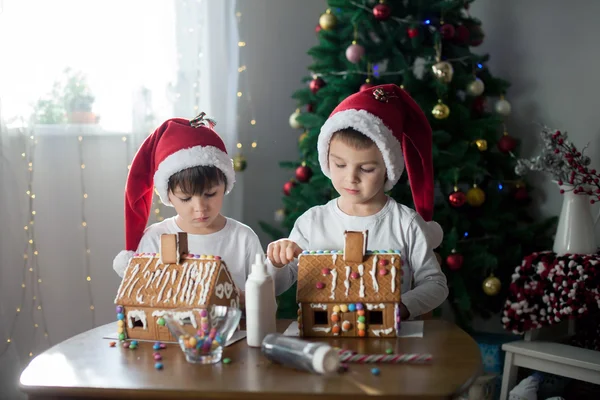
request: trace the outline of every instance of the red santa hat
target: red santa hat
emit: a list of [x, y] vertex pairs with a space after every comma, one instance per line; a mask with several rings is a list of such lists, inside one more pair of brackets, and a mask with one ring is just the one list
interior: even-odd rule
[[318, 139], [318, 153], [321, 169], [326, 176], [330, 177], [328, 158], [330, 141], [335, 132], [350, 128], [358, 131], [373, 140], [381, 152], [386, 166], [387, 180], [383, 189], [389, 190], [397, 183], [406, 165], [406, 168], [416, 210], [424, 220], [429, 222], [430, 228], [428, 234], [432, 247], [438, 247], [444, 235], [439, 224], [432, 221], [434, 204], [434, 187], [432, 153], [432, 130], [423, 112], [418, 105], [404, 90], [393, 84], [387, 84], [369, 88], [349, 96], [335, 108], [321, 129]]
[[137, 248], [145, 230], [152, 207], [153, 188], [155, 188], [163, 205], [172, 206], [168, 198], [168, 182], [171, 176], [180, 171], [197, 166], [215, 166], [223, 172], [227, 179], [226, 194], [231, 191], [235, 182], [235, 174], [232, 160], [228, 155], [224, 142], [213, 129], [216, 123], [202, 113], [192, 120], [177, 118], [167, 120], [153, 133], [146, 138], [135, 155], [128, 174], [125, 191], [125, 250], [121, 251], [113, 261], [113, 268], [121, 276]]

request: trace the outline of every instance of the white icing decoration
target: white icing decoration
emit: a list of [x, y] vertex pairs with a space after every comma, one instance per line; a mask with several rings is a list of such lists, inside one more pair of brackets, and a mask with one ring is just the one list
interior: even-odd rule
[[163, 310], [154, 310], [152, 314], [153, 317], [157, 317], [159, 318], [164, 316], [169, 311]]
[[210, 272], [209, 268], [210, 268], [208, 261], [203, 263], [201, 263], [201, 271], [203, 268], [203, 273], [201, 278], [200, 279], [200, 284], [202, 288], [200, 293], [199, 295], [198, 304], [201, 305], [203, 304], [202, 301], [204, 294], [208, 289], [207, 277]]
[[183, 264], [183, 269], [179, 282], [177, 286], [177, 289], [174, 295], [174, 302], [178, 301], [176, 300], [178, 295], [181, 290], [181, 286], [183, 281], [185, 277], [188, 266], [188, 264], [187, 262]]
[[375, 336], [379, 336], [383, 333], [385, 335], [387, 335], [393, 331], [393, 328], [389, 328], [385, 329], [372, 329], [371, 331]]
[[129, 279], [125, 285], [125, 280], [124, 278], [121, 282], [115, 302], [122, 297], [130, 284], [133, 283], [135, 275], [136, 275], [139, 269], [139, 264], [136, 264], [136, 265], [132, 271], [132, 272]]
[[[170, 265], [171, 264], [166, 264], [159, 277], [155, 287], [158, 288], [160, 285], [162, 279], [165, 274], [165, 273]], [[168, 280], [167, 281], [168, 283]]]
[[231, 299], [230, 304], [231, 307], [233, 308], [237, 308], [238, 306], [237, 307], [237, 303], [236, 299]]
[[197, 324], [194, 315], [192, 311], [181, 311], [177, 312], [173, 312], [173, 318], [180, 321], [183, 325], [183, 321], [185, 318], [189, 318], [192, 325], [195, 329], [197, 328]]
[[382, 303], [378, 304], [374, 304], [368, 303], [366, 305], [367, 310], [371, 310], [378, 309], [378, 308], [385, 309], [385, 305]]
[[215, 295], [220, 299], [222, 299], [224, 295], [224, 288], [222, 283], [218, 285], [217, 285], [215, 289]]
[[371, 272], [370, 272], [372, 279], [373, 284], [373, 288], [376, 293], [378, 293], [379, 287], [377, 280], [377, 270], [376, 272], [377, 266], [377, 256], [375, 255], [373, 259], [373, 263]]
[[[208, 277], [208, 281], [204, 283], [205, 289], [207, 289], [210, 282], [211, 282], [212, 276], [216, 268], [217, 264], [216, 260], [212, 262], [212, 267], [211, 267], [209, 276]], [[203, 290], [202, 299], [202, 304], [205, 304], [206, 301], [208, 296], [208, 290]]]
[[363, 247], [362, 252], [363, 258], [366, 253], [367, 249], [367, 231], [362, 231], [363, 237]]
[[352, 267], [346, 266], [346, 278], [344, 282], [344, 285], [346, 289], [345, 294], [347, 297], [349, 293], [350, 283], [349, 279], [351, 268]]
[[[154, 273], [152, 279], [153, 280], [149, 283], [152, 285], [157, 279], [160, 275], [162, 271], [160, 268], [157, 268]], [[158, 285], [155, 287], [158, 288]]]
[[130, 286], [127, 296], [130, 297], [131, 297], [131, 294], [135, 286], [140, 279], [140, 277], [138, 277], [138, 279], [137, 277], [131, 286]]
[[161, 301], [164, 290], [165, 289], [167, 284], [168, 284], [170, 272], [169, 270], [166, 275], [166, 278], [164, 283], [158, 295], [157, 302], [158, 303]]
[[331, 329], [330, 327], [314, 327], [311, 329], [315, 332], [323, 332], [328, 333], [332, 330]]
[[[184, 277], [185, 281], [182, 290], [179, 300], [180, 302], [184, 302], [186, 297], [186, 295], [189, 289], [187, 288], [194, 282], [190, 283], [190, 277], [192, 269], [191, 265], [187, 270], [187, 272]], [[195, 263], [192, 265], [196, 265]]]
[[144, 331], [145, 330], [147, 330], [147, 326], [146, 315], [145, 311], [141, 310], [129, 310], [127, 314], [128, 326], [131, 329], [135, 328], [133, 326], [132, 319], [138, 319], [142, 322]]
[[173, 286], [175, 282], [177, 274], [177, 270], [176, 269], [172, 271], [171, 280], [171, 285]]
[[317, 304], [311, 303], [310, 306], [311, 308], [315, 308], [325, 310], [327, 310], [327, 305], [325, 304]]
[[208, 273], [208, 269], [207, 267], [205, 272], [204, 270], [204, 266], [205, 266], [203, 262], [199, 262], [198, 266], [199, 266], [198, 276], [197, 285], [200, 289], [198, 295], [199, 295], [199, 299], [198, 304], [200, 304], [202, 294], [204, 290], [204, 280], [202, 276], [204, 271], [205, 275], [206, 274]]
[[365, 297], [365, 288], [363, 274], [364, 276], [364, 265], [360, 264], [358, 267], [360, 278], [360, 283], [359, 296], [361, 297]]
[[332, 279], [331, 292], [330, 299], [335, 300], [335, 291], [337, 283], [337, 271], [336, 269], [332, 269], [331, 272]]
[[332, 256], [332, 261], [334, 266], [335, 266], [337, 259], [337, 253], [334, 253]]
[[140, 304], [143, 304], [143, 294], [140, 294], [140, 291], [144, 288], [140, 286], [136, 294], [136, 302]]
[[198, 292], [198, 288], [200, 284], [199, 277], [200, 277], [200, 273], [198, 270], [198, 264], [194, 263], [192, 275], [194, 278], [194, 287], [191, 293], [191, 298], [189, 295], [188, 298], [188, 304], [191, 305], [196, 297], [196, 293]]
[[391, 264], [393, 265], [395, 261], [395, 257], [393, 255], [391, 259]]
[[[166, 298], [164, 302], [164, 303], [168, 303], [171, 299], [172, 292], [172, 288], [169, 288], [167, 292]], [[175, 270], [172, 272], [176, 272]]]
[[391, 269], [391, 292], [394, 293], [396, 288], [396, 279], [397, 269], [392, 264]]
[[231, 298], [231, 296], [233, 292], [233, 285], [229, 282], [225, 282], [224, 287], [225, 291], [225, 295], [227, 299]]

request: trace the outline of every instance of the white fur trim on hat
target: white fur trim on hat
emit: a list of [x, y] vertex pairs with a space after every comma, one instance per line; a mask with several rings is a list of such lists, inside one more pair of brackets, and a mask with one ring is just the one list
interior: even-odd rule
[[320, 166], [324, 174], [330, 178], [330, 171], [328, 163], [329, 148], [331, 139], [334, 133], [343, 129], [352, 128], [360, 132], [374, 141], [382, 154], [385, 163], [387, 176], [388, 179], [384, 187], [386, 191], [391, 189], [398, 181], [404, 169], [404, 160], [400, 143], [393, 134], [391, 130], [386, 126], [380, 118], [364, 110], [359, 110], [351, 109], [338, 112], [331, 116], [322, 127], [318, 139], [318, 149]]
[[225, 194], [228, 194], [233, 188], [235, 181], [235, 172], [233, 168], [233, 160], [224, 152], [213, 146], [197, 146], [180, 150], [166, 157], [160, 164], [154, 175], [154, 184], [161, 200], [164, 205], [171, 206], [168, 196], [168, 181], [170, 177], [176, 173], [191, 167], [202, 166], [215, 166], [223, 172], [227, 179], [227, 186]]
[[133, 251], [122, 250], [113, 260], [113, 268], [118, 275], [122, 278], [124, 275], [125, 271], [128, 266], [131, 259], [134, 256], [135, 252]]

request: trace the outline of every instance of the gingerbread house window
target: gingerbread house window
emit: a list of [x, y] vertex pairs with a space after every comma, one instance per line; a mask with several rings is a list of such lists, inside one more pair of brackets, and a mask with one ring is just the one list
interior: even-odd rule
[[326, 311], [314, 311], [314, 325], [327, 325], [328, 323], [328, 316]]
[[140, 317], [137, 316], [133, 316], [129, 318], [131, 319], [131, 324], [134, 329], [137, 328], [144, 328], [144, 324]]
[[191, 319], [190, 317], [186, 317], [181, 319], [181, 324], [184, 325], [192, 325]]
[[381, 311], [369, 311], [368, 314], [368, 324], [371, 325], [382, 325], [383, 323], [383, 312]]

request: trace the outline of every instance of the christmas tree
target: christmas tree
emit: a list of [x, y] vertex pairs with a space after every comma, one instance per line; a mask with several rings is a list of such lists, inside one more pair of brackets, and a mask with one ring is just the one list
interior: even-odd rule
[[[307, 51], [314, 60], [304, 81], [307, 85], [294, 93], [299, 108], [290, 116], [290, 125], [301, 133], [298, 138], [299, 160], [281, 162], [281, 167], [295, 169], [295, 176], [284, 184], [283, 209], [278, 211], [283, 230], [261, 222], [262, 228], [275, 238], [286, 237], [298, 217], [311, 207], [325, 203], [338, 195], [320, 169], [316, 148], [320, 128], [337, 104], [351, 94], [379, 84], [394, 83], [405, 89], [417, 102], [427, 115], [433, 131], [433, 152], [436, 186], [436, 204], [434, 219], [444, 228], [445, 236], [442, 245], [437, 249], [450, 289], [449, 300], [459, 324], [466, 328], [475, 314], [487, 317], [500, 310], [514, 270], [525, 254], [549, 248], [554, 219], [535, 223], [529, 212], [531, 186], [514, 173], [518, 141], [507, 132], [505, 122], [511, 111], [511, 105], [505, 98], [509, 84], [504, 80], [494, 77], [487, 66], [488, 56], [473, 53], [472, 48], [482, 43], [484, 36], [480, 21], [468, 14], [469, 2], [462, 0], [390, 0], [377, 2], [369, 0], [328, 0], [328, 7], [316, 27], [319, 44]], [[411, 193], [405, 175], [388, 194], [399, 202], [413, 208]], [[280, 315], [295, 315], [294, 287], [280, 299]]]

